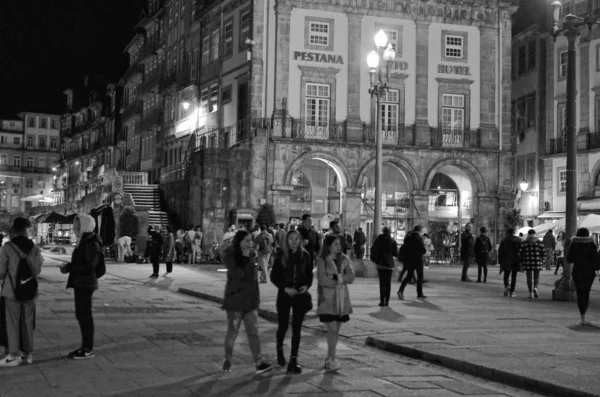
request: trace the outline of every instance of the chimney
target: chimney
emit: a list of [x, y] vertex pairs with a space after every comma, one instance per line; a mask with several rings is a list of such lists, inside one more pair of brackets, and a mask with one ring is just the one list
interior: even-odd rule
[[68, 113], [72, 112], [73, 108], [73, 90], [69, 88], [69, 89], [64, 90], [63, 92], [66, 96], [66, 112]]

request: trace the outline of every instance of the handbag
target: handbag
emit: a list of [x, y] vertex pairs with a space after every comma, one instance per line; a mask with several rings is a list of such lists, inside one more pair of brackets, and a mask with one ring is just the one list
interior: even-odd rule
[[311, 294], [308, 292], [304, 292], [306, 293], [298, 294], [294, 295], [292, 298], [293, 303], [303, 312], [306, 313], [312, 310], [313, 309], [312, 298]]

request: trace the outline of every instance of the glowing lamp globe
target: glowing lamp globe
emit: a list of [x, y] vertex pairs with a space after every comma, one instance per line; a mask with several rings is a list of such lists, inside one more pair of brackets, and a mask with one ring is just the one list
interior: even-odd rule
[[379, 30], [379, 32], [375, 35], [374, 42], [375, 40], [375, 45], [379, 48], [385, 48], [388, 42], [388, 38], [383, 30]]

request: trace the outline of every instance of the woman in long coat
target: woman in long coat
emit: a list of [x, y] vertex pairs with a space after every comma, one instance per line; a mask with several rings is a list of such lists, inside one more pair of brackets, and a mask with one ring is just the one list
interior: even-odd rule
[[530, 229], [526, 239], [519, 248], [519, 257], [527, 277], [527, 282], [530, 298], [538, 298], [539, 296], [538, 288], [540, 271], [544, 268], [545, 262], [545, 252], [544, 245], [538, 238], [534, 229]]
[[[500, 244], [498, 252], [498, 257], [501, 269], [504, 273], [504, 288], [505, 286], [504, 296], [516, 297], [515, 290], [517, 275], [520, 269], [519, 249], [522, 242], [520, 238], [514, 235], [514, 228], [510, 228], [506, 230], [505, 237]], [[509, 277], [510, 279], [510, 285], [509, 282]]]
[[581, 319], [579, 325], [587, 325], [585, 316], [589, 303], [590, 290], [596, 275], [594, 265], [597, 260], [597, 248], [592, 237], [589, 236], [589, 230], [585, 228], [581, 228], [577, 230], [576, 236], [571, 238], [571, 246], [568, 253], [567, 258], [568, 263], [574, 263], [572, 274], [577, 294], [577, 301]]
[[342, 367], [336, 357], [336, 350], [341, 324], [348, 321], [352, 310], [347, 284], [351, 284], [354, 280], [355, 274], [350, 260], [342, 251], [341, 236], [335, 235], [329, 235], [325, 237], [320, 256], [317, 260], [318, 288], [318, 305], [317, 312], [321, 322], [325, 323], [327, 330], [328, 356], [325, 362], [325, 370], [338, 370]]
[[173, 233], [173, 230], [171, 226], [166, 226], [166, 235], [164, 240], [163, 253], [164, 259], [166, 263], [166, 272], [163, 277], [171, 277], [172, 273], [173, 263], [175, 256], [175, 241]]

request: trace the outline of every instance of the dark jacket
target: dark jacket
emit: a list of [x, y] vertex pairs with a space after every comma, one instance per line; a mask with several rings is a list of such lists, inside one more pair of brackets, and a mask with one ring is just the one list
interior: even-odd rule
[[545, 263], [545, 255], [543, 243], [534, 235], [528, 235], [527, 239], [523, 242], [521, 244], [519, 248], [519, 257], [522, 264], [523, 270], [528, 271], [539, 270], [543, 270]]
[[574, 236], [571, 240], [571, 245], [568, 252], [567, 261], [574, 264], [572, 272], [574, 282], [589, 281], [595, 277], [594, 263], [598, 260], [596, 243], [595, 245], [592, 237], [580, 237]]
[[256, 257], [249, 257], [235, 258], [233, 247], [232, 245], [224, 251], [223, 260], [227, 268], [227, 280], [224, 293], [224, 301], [221, 309], [236, 312], [246, 312], [258, 309], [260, 301], [259, 294], [259, 289], [256, 265]]
[[284, 257], [283, 252], [278, 252], [275, 258], [270, 277], [271, 282], [279, 289], [291, 288], [298, 289], [303, 286], [311, 287], [313, 280], [313, 267], [310, 254], [306, 252], [302, 256], [300, 252], [291, 253], [288, 264], [284, 264]]
[[426, 250], [422, 236], [418, 233], [413, 231], [407, 234], [404, 240], [404, 242], [400, 249], [400, 253], [399, 260], [406, 266], [417, 266], [423, 264], [423, 256], [426, 252]]
[[476, 238], [474, 249], [476, 261], [477, 263], [482, 265], [487, 264], [489, 253], [492, 249], [492, 246], [489, 238], [485, 235], [481, 235]]
[[[395, 265], [394, 258], [398, 256], [398, 244], [390, 235], [386, 234], [380, 234], [375, 240], [371, 249], [371, 259], [380, 267], [393, 269]], [[376, 257], [373, 255], [376, 254]]]
[[154, 260], [154, 259], [158, 260], [161, 256], [162, 254], [163, 238], [160, 234], [153, 230], [149, 232], [149, 237], [151, 238], [150, 255], [151, 259]]
[[94, 290], [98, 289], [98, 282], [95, 274], [95, 270], [102, 253], [102, 242], [99, 236], [95, 233], [85, 233], [82, 237], [81, 241], [73, 251], [71, 261], [67, 266], [67, 270], [69, 273], [67, 284], [67, 288], [77, 288], [90, 289]]
[[507, 272], [510, 271], [519, 271], [519, 267], [520, 261], [518, 253], [520, 246], [522, 242], [520, 238], [514, 235], [512, 236], [508, 236], [503, 239], [500, 244], [498, 252], [498, 256], [499, 262], [503, 270]]
[[461, 235], [461, 246], [460, 251], [461, 259], [466, 259], [474, 257], [474, 246], [475, 242], [472, 233], [464, 230]]
[[556, 245], [556, 239], [553, 234], [549, 233], [546, 233], [544, 236], [542, 242], [543, 240], [544, 248], [546, 249], [550, 249], [554, 250]]
[[303, 240], [308, 240], [308, 244], [304, 247], [311, 255], [314, 260], [316, 256], [320, 250], [320, 239], [318, 234], [315, 230], [307, 229], [302, 225], [297, 229], [301, 235]]
[[364, 233], [364, 232], [357, 230], [354, 234], [354, 245], [359, 248], [366, 243], [366, 237]]

